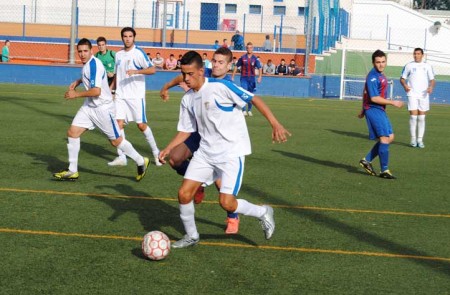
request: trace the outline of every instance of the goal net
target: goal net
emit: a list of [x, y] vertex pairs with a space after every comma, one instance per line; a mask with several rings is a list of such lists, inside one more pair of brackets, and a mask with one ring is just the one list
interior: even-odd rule
[[280, 52], [290, 52], [295, 53], [297, 48], [297, 32], [295, 27], [281, 26], [275, 26], [275, 30], [274, 47], [275, 51]]

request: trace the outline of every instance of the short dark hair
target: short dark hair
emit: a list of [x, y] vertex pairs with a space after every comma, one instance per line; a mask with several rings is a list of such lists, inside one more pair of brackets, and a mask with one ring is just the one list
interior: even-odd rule
[[375, 51], [372, 55], [372, 63], [374, 63], [377, 56], [378, 57], [386, 57], [386, 54], [382, 51], [378, 49], [378, 50]]
[[136, 31], [131, 27], [124, 27], [121, 31], [121, 37], [123, 37], [124, 32], [128, 32], [128, 31], [132, 32], [134, 37], [136, 36]]
[[96, 43], [98, 44], [100, 42], [105, 42], [106, 45], [107, 41], [105, 37], [101, 36], [97, 38]]
[[203, 68], [203, 60], [199, 53], [195, 51], [189, 51], [185, 53], [181, 59], [180, 64], [181, 65], [190, 65], [194, 64], [198, 67], [196, 68]]
[[224, 47], [220, 47], [213, 53], [216, 54], [222, 55], [226, 57], [228, 62], [231, 62], [234, 57], [233, 56], [232, 51], [228, 48]]
[[89, 45], [88, 46], [91, 50], [92, 46], [92, 45], [91, 41], [86, 38], [82, 38], [82, 40], [81, 38], [77, 44], [77, 46], [85, 45]]
[[415, 47], [414, 52], [419, 51], [420, 51], [423, 56], [424, 52], [422, 48], [416, 48]]

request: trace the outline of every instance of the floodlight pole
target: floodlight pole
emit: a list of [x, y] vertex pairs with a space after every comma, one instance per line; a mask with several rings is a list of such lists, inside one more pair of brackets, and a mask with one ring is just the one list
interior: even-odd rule
[[162, 39], [162, 46], [163, 48], [166, 47], [166, 41], [167, 23], [167, 0], [164, 0], [163, 17], [163, 22]]
[[77, 0], [72, 0], [72, 6], [71, 21], [71, 25], [69, 51], [69, 64], [75, 64], [75, 46], [76, 32], [76, 28], [77, 8]]

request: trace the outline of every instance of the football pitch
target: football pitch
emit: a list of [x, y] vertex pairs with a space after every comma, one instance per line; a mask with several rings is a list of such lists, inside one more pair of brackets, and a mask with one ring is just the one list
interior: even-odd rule
[[[450, 185], [449, 160], [450, 132], [449, 127], [450, 105], [433, 105], [427, 120], [426, 149], [409, 148], [409, 116], [406, 109], [387, 108], [397, 138], [390, 148], [390, 168], [398, 180], [387, 180], [367, 175], [357, 164], [373, 145], [368, 139], [365, 121], [356, 118], [362, 102], [314, 99], [263, 98], [292, 135], [286, 144], [272, 144], [270, 126], [256, 109], [252, 118], [247, 118], [253, 152], [246, 160], [246, 169], [239, 197], [260, 204], [270, 204], [275, 210], [276, 230], [271, 240], [267, 241], [256, 219], [241, 216], [239, 235], [226, 236], [224, 232], [226, 213], [218, 206], [216, 189], [208, 186], [205, 200], [196, 207], [196, 218], [201, 240], [197, 246], [185, 249], [174, 249], [164, 261], [151, 261], [144, 258], [140, 250], [142, 237], [151, 230], [164, 231], [172, 241], [182, 238], [184, 232], [179, 216], [177, 193], [182, 178], [167, 165], [159, 168], [152, 164], [145, 178], [139, 183], [134, 180], [136, 169], [131, 160], [126, 167], [110, 167], [106, 164], [115, 157], [115, 150], [97, 129], [82, 136], [79, 160], [80, 179], [75, 182], [54, 181], [51, 174], [67, 167], [66, 131], [83, 100], [66, 102], [63, 98], [65, 87], [0, 84], [0, 105], [2, 126], [0, 168], [0, 294], [387, 294], [450, 294]], [[176, 132], [180, 94], [173, 94], [167, 103], [163, 103], [155, 91], [147, 94], [147, 115], [160, 149], [164, 148]], [[126, 127], [126, 136], [141, 154], [151, 155], [148, 145], [134, 124]], [[379, 164], [377, 159], [373, 164], [378, 172]]]

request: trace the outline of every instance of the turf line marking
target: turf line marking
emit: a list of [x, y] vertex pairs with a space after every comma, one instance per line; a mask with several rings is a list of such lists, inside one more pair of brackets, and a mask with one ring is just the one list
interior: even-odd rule
[[[378, 252], [356, 251], [337, 250], [319, 249], [313, 248], [291, 247], [272, 246], [262, 245], [257, 246], [245, 244], [235, 244], [219, 242], [200, 242], [199, 245], [219, 247], [236, 248], [243, 248], [267, 250], [284, 251], [310, 253], [321, 253], [325, 254], [348, 255], [370, 256], [392, 258], [401, 258], [421, 260], [442, 261], [450, 262], [450, 258], [430, 256], [420, 256], [403, 254], [385, 253]], [[35, 235], [43, 235], [65, 237], [72, 237], [96, 239], [126, 240], [133, 241], [142, 241], [142, 237], [131, 237], [127, 236], [105, 235], [87, 234], [77, 233], [68, 233], [49, 231], [42, 231], [26, 230], [7, 228], [0, 228], [0, 233], [9, 233]]]
[[[362, 209], [352, 209], [332, 208], [322, 207], [304, 206], [282, 205], [268, 204], [275, 208], [298, 209], [302, 210], [321, 211], [330, 211], [352, 213], [367, 213], [371, 214], [394, 215], [406, 216], [423, 217], [450, 218], [450, 214], [442, 214], [420, 213], [401, 212], [391, 211], [366, 210]], [[57, 195], [80, 196], [85, 197], [89, 196], [96, 197], [117, 198], [130, 199], [157, 200], [174, 202], [178, 202], [177, 198], [159, 197], [131, 196], [121, 195], [104, 194], [88, 193], [66, 192], [46, 190], [14, 189], [16, 188], [1, 188], [0, 186], [0, 191], [11, 192], [21, 192], [36, 193]], [[217, 201], [206, 201], [206, 200], [201, 203], [213, 204], [217, 204]]]

